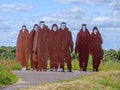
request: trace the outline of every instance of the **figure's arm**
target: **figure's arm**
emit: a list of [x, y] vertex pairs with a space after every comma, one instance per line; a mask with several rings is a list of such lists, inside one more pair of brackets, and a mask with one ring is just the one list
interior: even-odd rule
[[36, 31], [35, 33], [33, 46], [33, 52], [35, 52], [36, 54], [37, 50], [38, 40], [38, 35], [39, 31]]
[[75, 53], [79, 53], [78, 52], [79, 40], [80, 36], [79, 38], [79, 32], [77, 35], [75, 47]]
[[21, 31], [20, 29], [18, 36], [16, 46], [16, 60], [19, 61], [18, 58], [19, 60], [18, 56], [19, 58], [19, 51], [20, 45], [21, 35]]
[[70, 31], [69, 32], [69, 43], [71, 51], [72, 53], [74, 45], [73, 43], [72, 36], [72, 35]]

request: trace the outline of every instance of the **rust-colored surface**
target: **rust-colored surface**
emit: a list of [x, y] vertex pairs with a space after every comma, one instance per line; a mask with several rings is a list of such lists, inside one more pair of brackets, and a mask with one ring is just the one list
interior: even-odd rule
[[45, 25], [43, 21], [41, 22], [40, 23], [41, 26], [39, 26], [37, 31], [35, 35], [33, 47], [34, 56], [37, 58], [34, 60], [35, 62], [38, 61], [38, 68], [39, 70], [43, 70], [46, 71], [47, 69], [47, 62], [49, 54], [48, 45], [49, 45], [48, 41], [49, 43], [49, 30], [47, 26]]
[[98, 68], [100, 64], [100, 60], [102, 59], [103, 54], [102, 45], [103, 41], [100, 33], [97, 27], [94, 27], [92, 33], [90, 37], [90, 53], [92, 56], [93, 61], [92, 62], [93, 67], [93, 71], [98, 71]]
[[33, 49], [34, 40], [35, 34], [38, 29], [38, 25], [36, 23], [33, 28], [33, 31], [32, 29], [29, 36], [30, 40], [29, 44], [30, 46], [29, 47], [30, 55], [31, 67], [33, 70], [37, 69], [38, 71], [38, 62], [36, 58], [37, 54], [35, 56]]
[[71, 72], [72, 71], [71, 58], [71, 53], [73, 50], [73, 46], [72, 35], [68, 28], [67, 29], [66, 24], [67, 23], [63, 22], [62, 21], [61, 26], [59, 30], [60, 34], [60, 40], [61, 38], [60, 42], [59, 46], [60, 44], [59, 48], [60, 48], [59, 54], [60, 64], [60, 69], [61, 67], [64, 71], [64, 62], [66, 62], [68, 70]]
[[[24, 24], [22, 27], [22, 28], [19, 33], [17, 42], [16, 51], [16, 60], [20, 62], [22, 66], [27, 68], [28, 60], [29, 55], [30, 57], [31, 63], [31, 67], [34, 69], [42, 71], [42, 70], [46, 71], [47, 70], [47, 66], [48, 58], [50, 59], [50, 68], [51, 70], [55, 68], [56, 72], [59, 67], [63, 69], [64, 72], [64, 63], [66, 63], [69, 72], [73, 71], [72, 70], [71, 54], [73, 50], [73, 44], [71, 31], [66, 27], [66, 23], [64, 22], [62, 22], [60, 27], [58, 30], [58, 26], [57, 24], [53, 24], [51, 30], [46, 26], [44, 21], [42, 21], [38, 24], [40, 25], [35, 24], [33, 30], [31, 30], [30, 35]], [[102, 44], [103, 43], [101, 35], [97, 28], [98, 27], [94, 27], [92, 32], [90, 36], [90, 34], [86, 24], [83, 24], [81, 30], [78, 32], [76, 40], [75, 51], [79, 56], [79, 66], [81, 71], [86, 71], [88, 62], [89, 54], [93, 55], [92, 56], [93, 61], [92, 62], [93, 67], [93, 71], [98, 71], [98, 68], [103, 55]]]
[[[83, 23], [82, 28], [79, 32], [78, 31], [76, 42], [75, 52], [77, 53], [78, 51], [79, 59], [79, 66], [81, 71], [86, 71], [88, 62], [89, 52], [89, 40], [90, 34], [85, 23], [84, 25]], [[85, 26], [85, 30], [83, 30], [83, 26]]]
[[53, 24], [51, 29], [50, 36], [50, 44], [48, 45], [50, 45], [49, 49], [50, 53], [49, 52], [50, 60], [50, 69], [57, 69], [58, 67], [59, 59], [58, 55], [59, 57], [59, 53], [58, 52], [60, 51], [59, 46], [60, 42], [59, 41], [60, 37], [57, 24]]
[[19, 33], [16, 47], [16, 60], [20, 62], [22, 66], [22, 67], [26, 67], [26, 69], [28, 65], [29, 51], [29, 32], [26, 27], [26, 26], [23, 25], [22, 28]]

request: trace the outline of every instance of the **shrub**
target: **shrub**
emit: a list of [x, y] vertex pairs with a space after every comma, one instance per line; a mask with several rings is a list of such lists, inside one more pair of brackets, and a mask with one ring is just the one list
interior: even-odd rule
[[118, 50], [118, 60], [120, 60], [120, 50]]
[[13, 73], [11, 70], [10, 64], [9, 66], [8, 64], [4, 62], [0, 62], [0, 86], [7, 85], [9, 85], [16, 82], [18, 79], [18, 77], [14, 74]]

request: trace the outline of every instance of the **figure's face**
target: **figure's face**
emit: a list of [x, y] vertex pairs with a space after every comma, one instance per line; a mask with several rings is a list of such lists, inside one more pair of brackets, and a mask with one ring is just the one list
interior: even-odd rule
[[53, 31], [56, 31], [57, 30], [57, 26], [53, 26]]
[[45, 23], [40, 23], [40, 27], [43, 29], [45, 25]]
[[22, 27], [23, 32], [26, 28], [27, 27]]
[[83, 31], [87, 30], [86, 29], [86, 26], [81, 26], [83, 27]]
[[35, 26], [34, 29], [35, 30], [37, 31], [38, 30], [38, 26]]
[[95, 29], [94, 32], [95, 35], [97, 33], [97, 29]]
[[63, 30], [64, 30], [66, 26], [66, 24], [61, 24], [62, 31]]

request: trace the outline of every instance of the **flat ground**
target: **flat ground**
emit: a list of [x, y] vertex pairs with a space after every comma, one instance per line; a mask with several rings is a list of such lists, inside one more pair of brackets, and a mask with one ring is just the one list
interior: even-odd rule
[[91, 74], [92, 72], [89, 71], [85, 72], [76, 71], [70, 72], [50, 72], [52, 71], [42, 72], [28, 71], [14, 71], [14, 73], [18, 75], [19, 79], [19, 80], [16, 84], [8, 86], [1, 88], [0, 89], [1, 90], [19, 90], [21, 88], [26, 88], [32, 86], [38, 85], [46, 83], [53, 82], [61, 80], [65, 80], [74, 78], [80, 76], [87, 74]]

